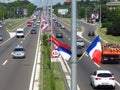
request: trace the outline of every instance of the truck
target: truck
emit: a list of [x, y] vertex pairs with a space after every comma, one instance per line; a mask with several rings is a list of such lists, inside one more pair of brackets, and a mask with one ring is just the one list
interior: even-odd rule
[[101, 63], [118, 63], [119, 65], [120, 59], [120, 44], [114, 43], [102, 43], [102, 58]]
[[32, 20], [27, 20], [27, 24], [28, 28], [30, 26], [32, 26]]

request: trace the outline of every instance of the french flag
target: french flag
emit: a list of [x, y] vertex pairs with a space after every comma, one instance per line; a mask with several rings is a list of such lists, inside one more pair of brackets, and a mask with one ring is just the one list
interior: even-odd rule
[[97, 64], [100, 65], [100, 64], [102, 57], [102, 52], [101, 41], [99, 36], [98, 35], [95, 39], [87, 49], [88, 50], [86, 50], [91, 59]]
[[70, 58], [72, 54], [71, 51], [65, 48], [58, 46], [57, 49], [58, 51], [64, 59], [68, 61]]

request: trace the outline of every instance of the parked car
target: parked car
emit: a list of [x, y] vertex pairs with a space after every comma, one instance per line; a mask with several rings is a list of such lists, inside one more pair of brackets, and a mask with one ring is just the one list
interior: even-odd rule
[[0, 41], [3, 41], [3, 37], [0, 33]]
[[37, 30], [35, 29], [31, 29], [30, 33], [32, 34], [36, 34], [37, 32]]
[[84, 40], [82, 38], [78, 38], [80, 39], [77, 39], [77, 45], [81, 45], [83, 48], [85, 45]]
[[82, 47], [81, 45], [77, 44], [76, 49], [77, 47], [77, 57], [78, 57], [82, 56], [83, 52]]
[[63, 34], [59, 32], [60, 33], [56, 33], [56, 38], [63, 38]]
[[88, 34], [88, 36], [94, 36], [95, 35], [94, 31], [89, 31]]
[[25, 58], [25, 48], [24, 50], [23, 46], [17, 45], [12, 52], [13, 53], [11, 53], [13, 58]]
[[110, 88], [115, 89], [115, 77], [113, 76], [113, 72], [112, 74], [109, 70], [97, 70], [93, 72], [90, 76], [90, 82], [94, 89], [95, 88], [108, 88], [109, 89]]

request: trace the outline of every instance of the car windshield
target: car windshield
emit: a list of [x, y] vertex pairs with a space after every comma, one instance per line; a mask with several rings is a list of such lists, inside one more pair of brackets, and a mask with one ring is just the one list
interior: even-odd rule
[[17, 33], [23, 33], [23, 31], [17, 31]]
[[34, 29], [30, 30], [33, 31], [37, 31]]
[[100, 77], [112, 77], [112, 74], [106, 73], [101, 73], [96, 76]]
[[14, 51], [24, 51], [24, 49], [22, 48], [15, 48]]
[[83, 42], [83, 40], [78, 39], [77, 42]]

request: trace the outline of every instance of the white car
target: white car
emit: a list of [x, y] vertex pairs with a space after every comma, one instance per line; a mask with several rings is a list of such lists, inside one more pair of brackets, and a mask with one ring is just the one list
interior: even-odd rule
[[13, 58], [25, 58], [25, 51], [23, 47], [19, 45], [15, 47], [11, 54]]
[[83, 48], [85, 44], [83, 39], [82, 38], [78, 38], [80, 39], [77, 39], [77, 45], [81, 45]]
[[22, 38], [23, 37], [24, 39], [24, 29], [22, 28], [18, 28], [16, 32], [16, 36], [17, 38], [21, 37]]
[[112, 74], [109, 70], [97, 70], [91, 74], [90, 78], [90, 82], [94, 89], [97, 88], [108, 88], [109, 89], [110, 88], [115, 89], [115, 77], [113, 76], [113, 72]]

